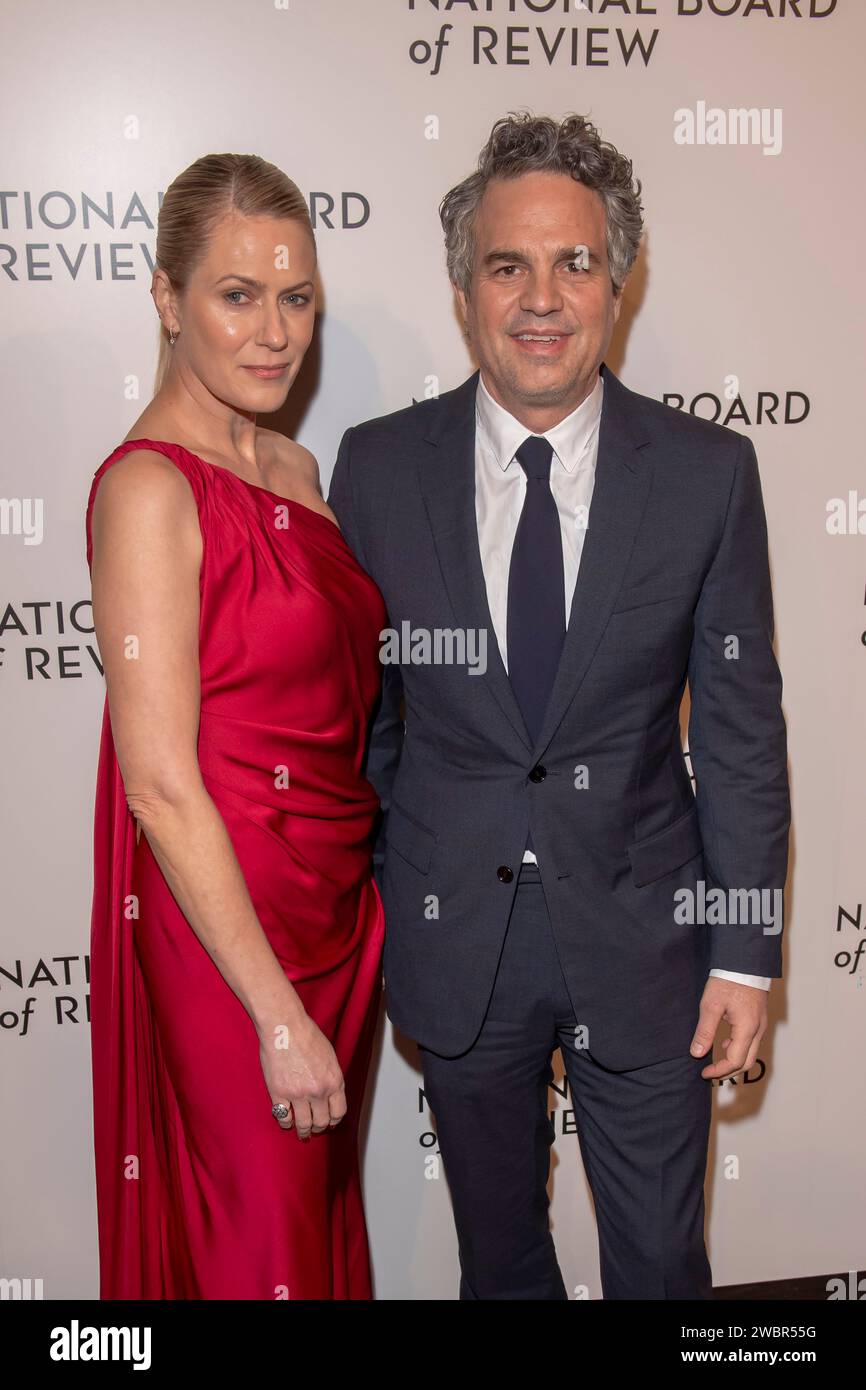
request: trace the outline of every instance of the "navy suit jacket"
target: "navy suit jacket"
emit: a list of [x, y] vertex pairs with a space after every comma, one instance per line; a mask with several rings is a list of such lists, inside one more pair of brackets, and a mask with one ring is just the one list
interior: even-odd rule
[[[532, 746], [501, 659], [487, 604], [474, 507], [475, 374], [454, 391], [349, 429], [342, 439], [328, 500], [353, 551], [384, 594], [392, 629], [411, 632], [487, 630], [486, 672], [471, 674], [469, 665], [410, 660], [383, 665], [383, 698], [370, 737], [367, 772], [382, 800], [383, 824], [377, 855], [386, 915], [384, 973], [388, 1016], [403, 1032], [440, 1055], [455, 1056], [471, 1046], [484, 1020], [530, 827], [562, 967], [590, 1055], [616, 1071], [687, 1053], [710, 968], [773, 976], [781, 975], [781, 923], [765, 915], [774, 891], [785, 887], [790, 809], [781, 677], [773, 652], [773, 613], [765, 517], [755, 450], [747, 437], [632, 392], [602, 363], [605, 384], [594, 490], [567, 635], [541, 735]], [[694, 794], [680, 741], [679, 710], [687, 680], [690, 690], [689, 750], [697, 788]], [[699, 902], [716, 888], [726, 905], [702, 915]], [[679, 889], [691, 894], [699, 921], [688, 922]]]

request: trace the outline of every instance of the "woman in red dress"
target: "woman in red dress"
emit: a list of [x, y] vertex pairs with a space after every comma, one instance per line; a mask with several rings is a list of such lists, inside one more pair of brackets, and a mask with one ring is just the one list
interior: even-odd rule
[[94, 476], [85, 519], [96, 629], [107, 685], [96, 793], [91, 978], [95, 1150], [102, 1299], [369, 1299], [372, 1295], [358, 1156], [358, 1124], [381, 993], [382, 906], [371, 872], [371, 834], [379, 801], [361, 771], [367, 726], [379, 693], [378, 635], [386, 620], [382, 596], [352, 554], [319, 490], [316, 461], [305, 449], [255, 422], [283, 404], [314, 330], [316, 249], [306, 205], [296, 186], [276, 167], [252, 156], [220, 155], [199, 159], [168, 188], [160, 214], [152, 291], [164, 333], [156, 395]]

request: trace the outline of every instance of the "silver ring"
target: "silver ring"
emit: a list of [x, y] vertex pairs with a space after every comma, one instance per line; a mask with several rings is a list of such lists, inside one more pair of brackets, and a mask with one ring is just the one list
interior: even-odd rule
[[272, 1108], [272, 1113], [275, 1118], [279, 1120], [282, 1120], [287, 1118], [289, 1114], [288, 1108], [282, 1103], [277, 1103]]

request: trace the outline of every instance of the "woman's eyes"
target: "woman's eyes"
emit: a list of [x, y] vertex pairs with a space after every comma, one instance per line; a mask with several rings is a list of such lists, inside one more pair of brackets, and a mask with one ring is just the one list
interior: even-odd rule
[[[223, 297], [231, 304], [237, 305], [241, 302], [232, 296], [240, 296], [247, 297], [246, 292], [242, 290], [234, 290], [225, 293]], [[304, 304], [308, 302], [308, 297], [299, 293], [291, 292], [285, 298], [299, 304]]]

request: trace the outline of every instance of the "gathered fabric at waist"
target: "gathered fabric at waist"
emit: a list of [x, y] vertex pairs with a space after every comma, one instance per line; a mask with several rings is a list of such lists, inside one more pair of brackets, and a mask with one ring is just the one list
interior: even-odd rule
[[361, 756], [354, 740], [344, 740], [327, 731], [312, 732], [281, 725], [252, 722], [201, 708], [197, 754], [202, 777], [270, 811], [335, 820], [372, 821], [380, 804], [374, 788], [360, 770]]

